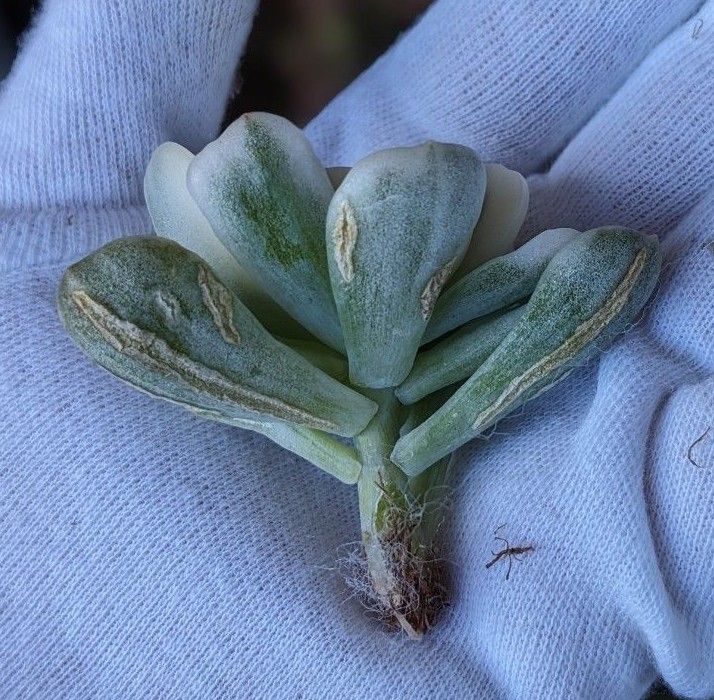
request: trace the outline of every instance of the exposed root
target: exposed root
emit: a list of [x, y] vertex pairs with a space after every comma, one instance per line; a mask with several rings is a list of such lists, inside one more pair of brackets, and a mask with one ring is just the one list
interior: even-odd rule
[[383, 525], [379, 531], [383, 533], [375, 543], [372, 533], [366, 533], [362, 546], [356, 545], [339, 561], [339, 567], [352, 594], [361, 601], [367, 611], [394, 629], [402, 628], [410, 638], [417, 639], [433, 626], [440, 613], [449, 603], [446, 577], [448, 568], [446, 560], [437, 556], [432, 544], [421, 542], [421, 529], [425, 506], [407, 509], [391, 504], [385, 511]]
[[448, 604], [447, 588], [444, 584], [445, 562], [425, 552], [421, 555], [414, 554], [402, 543], [389, 543], [383, 550], [391, 559], [393, 565], [390, 572], [395, 584], [389, 596], [382, 595], [376, 590], [370, 573], [364, 548], [357, 545], [340, 563], [346, 584], [355, 597], [359, 599], [368, 612], [394, 629], [401, 628], [412, 638], [418, 638], [434, 624], [440, 613]]

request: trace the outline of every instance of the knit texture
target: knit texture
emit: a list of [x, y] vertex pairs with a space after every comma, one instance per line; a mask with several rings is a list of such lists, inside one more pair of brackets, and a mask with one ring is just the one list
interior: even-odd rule
[[[620, 223], [660, 234], [667, 255], [661, 285], [641, 320], [600, 357], [460, 451], [447, 536], [454, 606], [420, 645], [382, 631], [349, 596], [335, 564], [359, 530], [355, 491], [259, 436], [201, 419], [128, 388], [87, 360], [62, 331], [54, 305], [58, 282], [65, 265], [114, 237], [149, 231], [140, 182], [152, 148], [168, 138], [195, 150], [216, 134], [237, 60], [248, 32], [255, 3], [232, 1], [47, 0], [0, 95], [0, 389], [3, 404], [0, 454], [0, 698], [637, 698], [661, 675], [679, 694], [704, 698], [714, 695], [714, 252], [714, 139], [710, 121], [714, 94], [714, 2], [648, 0], [553, 3], [439, 0], [396, 45], [310, 124], [307, 131], [326, 164], [349, 164], [375, 148], [432, 138], [462, 143], [528, 174], [533, 199], [521, 239], [545, 227]], [[484, 567], [502, 545], [493, 538], [497, 534], [535, 551], [515, 561]]]

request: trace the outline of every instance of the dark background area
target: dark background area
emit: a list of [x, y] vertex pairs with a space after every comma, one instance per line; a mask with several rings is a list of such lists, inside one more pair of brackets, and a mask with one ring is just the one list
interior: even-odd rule
[[[300, 126], [304, 125], [337, 94], [389, 47], [400, 33], [410, 26], [429, 4], [430, 0], [281, 0], [262, 0], [236, 80], [234, 95], [227, 107], [226, 121], [232, 121], [245, 111], [260, 110], [281, 114]], [[17, 46], [18, 39], [29, 23], [35, 8], [42, 4], [37, 0], [0, 0], [0, 79], [6, 74]]]

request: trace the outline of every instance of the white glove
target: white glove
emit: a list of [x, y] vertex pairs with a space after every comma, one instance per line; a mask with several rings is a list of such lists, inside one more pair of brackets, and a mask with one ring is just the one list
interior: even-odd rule
[[[48, 0], [0, 96], [1, 376], [4, 410], [0, 454], [0, 694], [4, 697], [138, 697], [638, 698], [659, 674], [679, 693], [705, 698], [714, 694], [714, 379], [714, 255], [706, 247], [714, 227], [714, 129], [714, 4], [666, 0], [534, 3], [438, 1], [409, 33], [309, 126], [308, 132], [327, 165], [348, 164], [375, 148], [433, 138], [472, 145], [483, 156], [530, 174], [531, 208], [522, 238], [551, 226], [629, 225], [662, 235], [668, 261], [658, 295], [641, 322], [596, 362], [500, 424], [496, 435], [462, 449], [449, 539], [454, 571], [452, 611], [420, 645], [381, 633], [330, 571], [343, 544], [359, 536], [353, 491], [258, 436], [204, 421], [124, 387], [81, 355], [61, 329], [53, 304], [58, 278], [67, 264], [116, 236], [149, 231], [140, 185], [150, 151], [162, 140], [175, 140], [195, 151], [214, 136], [254, 9], [254, 2]], [[487, 568], [497, 532], [513, 545], [533, 545], [534, 552]]]

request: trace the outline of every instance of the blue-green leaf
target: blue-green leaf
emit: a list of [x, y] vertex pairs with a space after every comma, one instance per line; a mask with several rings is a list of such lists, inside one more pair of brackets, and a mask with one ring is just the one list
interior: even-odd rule
[[661, 253], [656, 237], [617, 227], [604, 227], [581, 234], [554, 257], [543, 274], [519, 322], [469, 380], [433, 415], [398, 441], [391, 459], [412, 477], [439, 459], [496, 423], [501, 418], [547, 389], [603, 348], [635, 318], [654, 289], [661, 265]]
[[61, 283], [59, 306], [66, 328], [83, 350], [110, 372], [152, 394], [209, 413], [225, 421], [272, 418], [349, 437], [363, 430], [376, 410], [376, 404], [317, 369], [297, 353], [274, 339], [199, 257], [168, 240], [154, 237], [123, 239], [111, 243], [69, 268]]
[[431, 142], [418, 147], [389, 149], [368, 156], [350, 170], [336, 191], [328, 212], [326, 233], [330, 274], [348, 355], [352, 383], [378, 388], [398, 385], [408, 373], [439, 293], [461, 260], [480, 212], [485, 186], [484, 168], [477, 155], [466, 147]]
[[579, 234], [573, 229], [554, 229], [542, 232], [515, 251], [490, 260], [476, 268], [456, 282], [443, 293], [437, 303], [433, 315], [424, 335], [423, 342], [428, 342], [474, 319], [498, 311], [527, 298], [535, 288], [540, 276], [554, 255]]
[[333, 190], [327, 174], [302, 132], [285, 119], [264, 113], [248, 113], [237, 120], [215, 141], [206, 146], [193, 160], [188, 171], [188, 189], [218, 237], [237, 260], [259, 280], [262, 287], [285, 310], [315, 336], [335, 349], [343, 350], [342, 336], [330, 285], [324, 241], [324, 221]]

